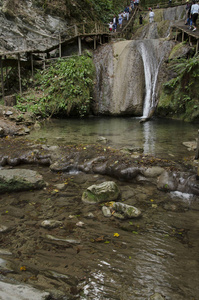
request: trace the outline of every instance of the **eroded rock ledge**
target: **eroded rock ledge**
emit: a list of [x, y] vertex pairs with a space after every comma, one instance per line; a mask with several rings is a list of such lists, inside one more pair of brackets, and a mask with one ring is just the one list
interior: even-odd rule
[[129, 151], [124, 152], [97, 144], [92, 145], [60, 146], [35, 145], [29, 141], [16, 139], [5, 139], [7, 138], [1, 140], [1, 145], [0, 166], [5, 167], [10, 166], [14, 167], [25, 164], [35, 164], [48, 166], [52, 172], [80, 172], [105, 175], [124, 181], [130, 181], [143, 182], [156, 185], [159, 189], [167, 192], [176, 190], [185, 193], [199, 194], [199, 183], [196, 179], [196, 171], [189, 166], [188, 172], [185, 172], [185, 167], [172, 161], [164, 160], [137, 153], [136, 156]]

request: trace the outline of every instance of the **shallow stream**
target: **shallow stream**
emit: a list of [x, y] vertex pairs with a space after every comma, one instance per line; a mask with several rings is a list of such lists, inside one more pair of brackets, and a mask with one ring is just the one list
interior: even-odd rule
[[170, 158], [180, 159], [185, 156], [194, 154], [188, 152], [186, 147], [182, 145], [182, 142], [193, 141], [197, 138], [198, 125], [173, 120], [155, 119], [145, 123], [139, 123], [140, 118], [92, 118], [88, 119], [72, 119], [58, 120], [54, 119], [44, 124], [40, 130], [31, 131], [30, 138], [36, 140], [42, 137], [46, 143], [50, 145], [61, 144], [79, 144], [96, 143], [99, 137], [103, 137], [107, 140], [106, 144], [114, 148], [121, 148], [125, 147], [136, 148], [143, 148], [144, 154], [149, 154], [163, 158]]
[[[197, 300], [199, 292], [199, 241], [198, 237], [199, 223], [198, 219], [199, 209], [199, 199], [195, 196], [178, 193], [166, 193], [159, 191], [153, 183], [120, 182], [108, 176], [80, 173], [74, 174], [60, 173], [52, 173], [48, 167], [24, 166], [27, 168], [36, 169], [44, 178], [48, 185], [46, 189], [38, 191], [30, 191], [0, 195], [1, 224], [8, 227], [7, 233], [1, 233], [1, 256], [0, 266], [3, 277], [0, 279], [14, 283], [13, 279], [45, 291], [50, 291], [51, 297], [45, 299], [54, 299], [59, 300], [74, 299], [101, 300], [105, 299], [132, 300], [144, 300], [148, 299], [159, 300]], [[194, 153], [188, 152], [186, 147], [182, 146], [182, 141], [193, 141], [197, 136], [197, 126], [181, 122], [165, 120], [153, 120], [144, 124], [140, 124], [138, 119], [132, 119], [116, 118], [112, 119], [91, 118], [87, 120], [51, 120], [40, 130], [34, 130], [28, 138], [45, 142], [50, 145], [61, 144], [80, 144], [95, 143], [100, 136], [107, 138], [107, 145], [116, 148], [128, 147], [143, 148], [144, 152], [164, 158], [173, 158], [179, 160]], [[108, 180], [114, 180], [118, 185], [121, 191], [120, 201], [135, 206], [141, 210], [143, 216], [138, 219], [120, 220], [113, 217], [107, 218], [102, 215], [101, 205], [89, 205], [82, 202], [81, 197], [86, 188], [95, 183], [101, 183]], [[47, 219], [59, 220], [63, 225], [53, 229], [48, 229], [41, 227], [41, 222]], [[60, 183], [65, 185], [64, 189], [57, 190]], [[5, 261], [7, 261], [6, 268], [3, 268]]]

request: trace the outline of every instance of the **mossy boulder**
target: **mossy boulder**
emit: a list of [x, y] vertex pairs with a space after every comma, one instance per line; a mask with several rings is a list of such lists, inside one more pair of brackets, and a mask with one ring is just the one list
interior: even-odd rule
[[113, 210], [115, 210], [114, 216], [120, 219], [124, 219], [135, 218], [139, 217], [141, 215], [141, 211], [137, 208], [133, 206], [128, 205], [123, 203], [117, 202], [116, 201], [113, 205]]
[[189, 52], [192, 51], [192, 47], [189, 46], [189, 45], [184, 42], [180, 43], [179, 43], [174, 46], [169, 56], [169, 60], [179, 58], [186, 57]]
[[10, 170], [4, 169], [6, 170], [0, 170], [0, 192], [4, 193], [7, 192], [23, 191], [24, 190], [39, 189], [43, 188], [46, 185], [43, 179], [42, 175], [41, 175], [35, 171], [31, 170], [23, 169], [8, 169]]
[[115, 182], [111, 181], [107, 181], [97, 185], [93, 185], [87, 188], [87, 190], [83, 193], [82, 197], [82, 201], [85, 203], [92, 204], [103, 202], [105, 202], [117, 200], [118, 197], [120, 193], [119, 187], [117, 186]]

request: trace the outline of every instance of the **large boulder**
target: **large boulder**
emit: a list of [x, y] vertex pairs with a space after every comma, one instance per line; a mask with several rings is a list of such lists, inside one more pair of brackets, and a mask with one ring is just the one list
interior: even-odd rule
[[199, 195], [199, 182], [196, 178], [196, 175], [192, 175], [182, 172], [176, 173], [165, 171], [159, 176], [157, 187], [159, 189], [167, 192], [172, 191], [178, 191], [184, 193], [191, 193], [189, 194]]
[[0, 192], [10, 192], [27, 190], [34, 189], [40, 189], [44, 187], [46, 185], [44, 181], [42, 176], [38, 173], [36, 171], [24, 169], [1, 169], [0, 172]]
[[82, 197], [82, 201], [85, 203], [93, 204], [102, 202], [107, 201], [112, 201], [117, 200], [118, 197], [120, 193], [119, 187], [117, 186], [115, 182], [111, 181], [107, 181], [97, 185], [93, 185], [87, 188], [87, 190], [83, 193]]

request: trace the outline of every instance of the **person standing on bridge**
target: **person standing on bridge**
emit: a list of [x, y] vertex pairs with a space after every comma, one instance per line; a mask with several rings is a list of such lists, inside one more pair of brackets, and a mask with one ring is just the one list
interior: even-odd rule
[[123, 12], [119, 13], [118, 17], [118, 21], [120, 28], [122, 28], [123, 14], [121, 13]]
[[199, 11], [199, 5], [194, 1], [196, 0], [194, 0], [192, 5], [191, 7], [191, 11], [193, 26], [194, 27], [192, 31], [196, 31], [197, 27], [196, 29], [196, 22], [198, 17]]
[[113, 17], [113, 31], [116, 32], [117, 26], [117, 18], [115, 14]]
[[149, 23], [155, 22], [154, 21], [154, 17], [155, 15], [153, 11], [152, 12], [152, 8], [149, 13]]

